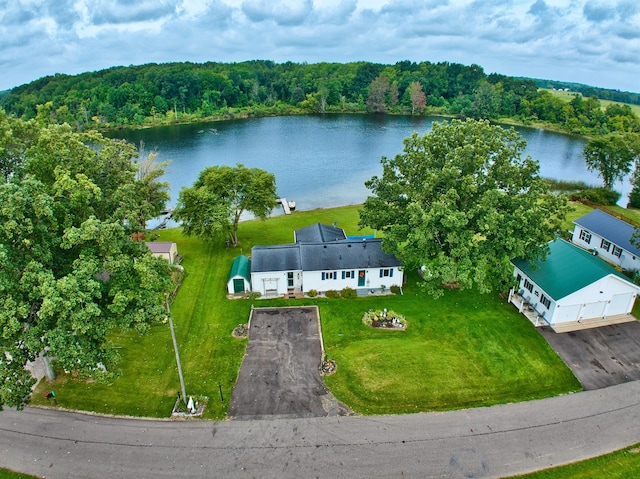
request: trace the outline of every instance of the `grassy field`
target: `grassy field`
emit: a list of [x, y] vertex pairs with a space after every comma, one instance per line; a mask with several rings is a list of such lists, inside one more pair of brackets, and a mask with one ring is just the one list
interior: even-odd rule
[[[231, 338], [233, 327], [247, 321], [251, 306], [319, 304], [326, 353], [338, 362], [339, 372], [327, 378], [327, 383], [336, 396], [362, 414], [397, 413], [450, 409], [526, 400], [579, 390], [580, 386], [569, 370], [529, 323], [496, 294], [480, 295], [472, 291], [449, 291], [436, 301], [419, 289], [417, 276], [411, 273], [403, 295], [355, 299], [253, 300], [228, 300], [225, 295], [227, 275], [234, 256], [248, 253], [254, 244], [292, 243], [294, 230], [317, 222], [336, 223], [350, 234], [366, 234], [372, 231], [357, 231], [358, 206], [320, 210], [273, 217], [265, 222], [249, 221], [240, 225], [241, 246], [227, 250], [223, 244], [208, 244], [196, 239], [182, 237], [180, 230], [160, 231], [160, 240], [177, 241], [188, 274], [172, 308], [188, 395], [204, 395], [210, 398], [205, 418], [224, 418], [247, 342]], [[63, 374], [52, 384], [42, 383], [33, 398], [35, 404], [46, 404], [45, 392], [54, 388], [60, 407], [120, 415], [168, 417], [180, 386], [168, 325], [155, 326], [147, 336], [128, 333], [114, 335], [112, 339], [122, 355], [122, 375], [110, 384], [86, 383]], [[363, 326], [360, 319], [367, 309], [385, 307], [406, 316], [409, 326], [406, 332], [377, 331]]]
[[[581, 93], [573, 92], [569, 92], [561, 91], [550, 89], [542, 89], [564, 100], [569, 102], [573, 99], [575, 95]], [[640, 105], [621, 103], [608, 100], [599, 100], [603, 108], [605, 108], [610, 104], [615, 103], [628, 105], [636, 115], [640, 116]]]

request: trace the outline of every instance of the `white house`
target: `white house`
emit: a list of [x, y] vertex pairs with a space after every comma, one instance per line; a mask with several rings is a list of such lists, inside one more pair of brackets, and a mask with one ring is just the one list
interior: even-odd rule
[[170, 264], [174, 264], [178, 257], [177, 243], [173, 242], [146, 242], [147, 247], [149, 248], [151, 252], [154, 256], [161, 257], [167, 260]]
[[620, 267], [625, 270], [640, 270], [640, 249], [631, 242], [631, 238], [635, 230], [633, 226], [600, 210], [596, 209], [586, 215], [574, 221], [575, 225], [572, 237], [572, 241], [579, 246], [595, 252], [609, 262]]
[[317, 224], [295, 232], [295, 244], [268, 246], [257, 246], [252, 249], [251, 266], [251, 283], [252, 291], [259, 292], [264, 296], [294, 295], [315, 290], [321, 293], [331, 290], [339, 291], [346, 287], [354, 289], [362, 295], [388, 288], [393, 285], [402, 285], [403, 277], [400, 261], [393, 256], [382, 251], [381, 246], [382, 240], [366, 238], [351, 240], [346, 238], [343, 231], [327, 225]]
[[639, 288], [613, 267], [594, 254], [558, 238], [549, 244], [550, 251], [545, 260], [532, 262], [522, 259], [512, 260], [518, 285], [515, 294], [510, 294], [510, 301], [519, 306], [522, 312], [524, 306], [533, 310], [539, 319], [557, 331], [567, 331], [584, 327], [589, 322], [595, 326], [635, 320], [630, 314], [637, 296]]

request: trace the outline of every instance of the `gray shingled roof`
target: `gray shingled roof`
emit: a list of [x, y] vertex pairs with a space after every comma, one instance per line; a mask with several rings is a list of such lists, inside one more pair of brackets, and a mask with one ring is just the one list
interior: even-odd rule
[[329, 242], [345, 240], [346, 236], [343, 230], [335, 227], [320, 223], [317, 223], [295, 231], [294, 236], [296, 243], [308, 243]]
[[636, 256], [640, 256], [640, 249], [632, 244], [630, 240], [635, 230], [633, 226], [598, 209], [597, 208], [584, 216], [574, 221], [575, 224], [604, 238]]
[[341, 270], [384, 267], [386, 268], [400, 266], [401, 262], [394, 256], [383, 252], [381, 248], [382, 239], [369, 239], [352, 241], [346, 240], [327, 243], [298, 243], [291, 245], [265, 246], [257, 246], [252, 249], [251, 272], [284, 271], [292, 271], [296, 270], [311, 271]]
[[300, 258], [299, 244], [292, 244], [290, 245], [256, 246], [252, 247], [251, 264], [251, 272], [286, 271], [291, 271], [302, 270]]
[[391, 267], [400, 266], [401, 262], [393, 256], [382, 251], [381, 247], [382, 239], [343, 241], [331, 243], [300, 244], [302, 268], [305, 271], [338, 270], [383, 267]]

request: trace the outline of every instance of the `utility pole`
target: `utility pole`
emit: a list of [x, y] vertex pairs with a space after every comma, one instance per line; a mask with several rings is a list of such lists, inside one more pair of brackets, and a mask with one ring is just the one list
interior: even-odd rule
[[182, 371], [178, 349], [172, 318], [170, 311], [168, 299], [165, 302], [166, 310], [167, 310], [170, 328], [176, 359], [182, 394], [183, 401], [186, 405], [187, 399], [185, 385]]

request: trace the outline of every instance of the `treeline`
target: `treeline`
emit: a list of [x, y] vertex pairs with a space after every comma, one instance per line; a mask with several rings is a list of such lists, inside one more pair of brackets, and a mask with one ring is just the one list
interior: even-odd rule
[[249, 61], [240, 63], [178, 63], [117, 67], [71, 76], [58, 73], [15, 88], [0, 98], [0, 107], [10, 114], [23, 119], [38, 117], [50, 123], [67, 123], [79, 130], [164, 124], [178, 122], [191, 122], [216, 118], [321, 112], [365, 112], [411, 114], [442, 114], [480, 119], [512, 118], [525, 124], [542, 122], [551, 123], [566, 131], [579, 134], [601, 134], [619, 130], [640, 131], [640, 123], [629, 107], [614, 105], [603, 110], [598, 99], [578, 96], [571, 102], [564, 101], [548, 92], [540, 91], [533, 79], [511, 77], [494, 73], [487, 75], [480, 66], [443, 62], [438, 63], [402, 61], [392, 65], [363, 62], [302, 64], [289, 62]]
[[581, 93], [584, 97], [590, 97], [594, 96], [599, 99], [620, 102], [630, 104], [640, 105], [640, 94], [631, 92], [614, 89], [607, 89], [595, 87], [579, 83], [540, 79], [535, 79], [536, 85], [541, 88], [564, 90]]

